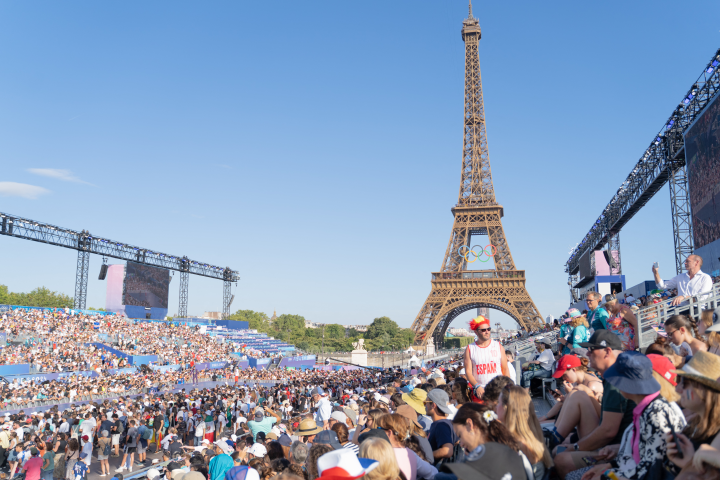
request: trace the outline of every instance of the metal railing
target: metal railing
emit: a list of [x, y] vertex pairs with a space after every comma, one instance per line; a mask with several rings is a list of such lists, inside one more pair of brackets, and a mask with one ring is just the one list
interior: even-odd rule
[[537, 335], [520, 340], [516, 342], [505, 345], [505, 349], [514, 351], [516, 358], [524, 357], [529, 360], [536, 352], [535, 344], [535, 340], [539, 338], [549, 338], [553, 347], [556, 349], [558, 332], [553, 330], [554, 331], [544, 332]]
[[677, 306], [672, 305], [674, 298], [655, 304], [641, 308], [636, 315], [640, 332], [636, 334], [638, 345], [640, 349], [644, 349], [655, 341], [660, 327], [664, 325], [665, 321], [674, 315], [681, 313], [689, 314], [695, 321], [699, 320], [703, 309], [714, 309], [720, 306], [720, 283], [714, 285], [711, 291], [698, 294], [694, 297], [690, 297], [687, 302]]
[[436, 272], [432, 273], [432, 280], [446, 280], [469, 279], [503, 279], [524, 278], [524, 270], [515, 270], [501, 271], [493, 270], [491, 271], [474, 271], [452, 272]]

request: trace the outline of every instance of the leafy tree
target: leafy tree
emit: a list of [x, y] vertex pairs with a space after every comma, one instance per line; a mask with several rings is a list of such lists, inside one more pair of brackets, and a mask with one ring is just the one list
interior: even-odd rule
[[367, 331], [365, 337], [369, 339], [376, 339], [386, 334], [390, 337], [394, 337], [397, 335], [399, 328], [396, 322], [387, 317], [380, 317], [374, 319]]
[[73, 298], [64, 294], [52, 291], [44, 287], [37, 288], [28, 293], [19, 293], [9, 292], [8, 287], [4, 285], [0, 285], [0, 304], [6, 304], [23, 306], [40, 307], [57, 308], [68, 307], [72, 308], [74, 304]]
[[331, 324], [325, 326], [325, 334], [326, 338], [340, 339], [345, 340], [345, 327], [341, 325], [337, 324]]
[[256, 329], [259, 331], [264, 331], [268, 326], [268, 316], [264, 313], [251, 310], [239, 310], [228, 317], [229, 320], [248, 321], [250, 329]]

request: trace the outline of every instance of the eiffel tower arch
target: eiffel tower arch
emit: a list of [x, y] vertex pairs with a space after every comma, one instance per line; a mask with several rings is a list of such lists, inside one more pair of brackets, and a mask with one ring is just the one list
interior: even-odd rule
[[[451, 210], [455, 220], [440, 272], [432, 273], [431, 292], [412, 325], [415, 335], [415, 344], [423, 348], [431, 337], [439, 346], [451, 322], [460, 314], [480, 306], [499, 310], [511, 316], [518, 324], [527, 329], [534, 329], [542, 323], [542, 317], [525, 287], [525, 271], [516, 269], [502, 225], [503, 207], [496, 201], [490, 166], [478, 49], [481, 32], [478, 20], [473, 16], [470, 2], [468, 18], [464, 20], [461, 32], [465, 47], [464, 133], [460, 188], [458, 202]], [[477, 261], [486, 262], [493, 258], [494, 268], [483, 270], [469, 270], [468, 265]], [[473, 245], [472, 236], [487, 236], [491, 245]], [[481, 249], [489, 259], [481, 261]]]

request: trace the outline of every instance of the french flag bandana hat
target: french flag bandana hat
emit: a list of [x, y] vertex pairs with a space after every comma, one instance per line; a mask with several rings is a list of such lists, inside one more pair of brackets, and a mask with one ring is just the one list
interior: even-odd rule
[[327, 453], [318, 458], [318, 471], [320, 475], [319, 479], [326, 480], [356, 480], [368, 473], [378, 466], [379, 462], [375, 460], [360, 458], [350, 449], [342, 448]]

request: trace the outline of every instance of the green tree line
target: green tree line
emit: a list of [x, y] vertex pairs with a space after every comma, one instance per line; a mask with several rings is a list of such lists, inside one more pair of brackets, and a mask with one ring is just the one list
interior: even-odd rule
[[338, 324], [327, 324], [323, 327], [313, 328], [305, 328], [305, 319], [302, 315], [286, 314], [278, 316], [271, 325], [267, 314], [250, 310], [237, 310], [229, 319], [249, 322], [249, 328], [257, 330], [295, 346], [304, 351], [312, 353], [320, 353], [324, 345], [325, 352], [348, 352], [353, 350], [352, 343], [361, 338], [365, 339], [365, 348], [369, 351], [380, 351], [405, 349], [411, 345], [414, 339], [414, 332], [409, 329], [400, 328], [397, 323], [386, 317], [375, 318], [365, 333], [350, 328], [346, 335], [346, 327]]
[[55, 308], [68, 307], [72, 308], [74, 303], [73, 297], [57, 292], [52, 291], [44, 287], [37, 288], [28, 293], [22, 293], [10, 292], [6, 285], [0, 285], [0, 304], [6, 304], [22, 306], [41, 307]]

